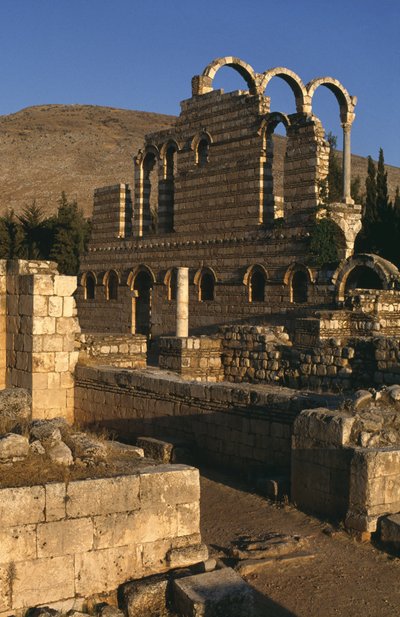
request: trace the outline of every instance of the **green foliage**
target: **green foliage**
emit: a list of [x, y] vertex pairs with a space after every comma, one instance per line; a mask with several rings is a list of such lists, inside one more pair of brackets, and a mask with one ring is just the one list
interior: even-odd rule
[[339, 248], [343, 240], [341, 231], [334, 222], [329, 219], [323, 218], [315, 223], [310, 236], [310, 252], [312, 265], [319, 267], [328, 264], [337, 262], [339, 259]]
[[53, 220], [54, 238], [50, 253], [50, 258], [57, 262], [60, 273], [64, 274], [73, 275], [78, 274], [80, 263], [80, 256], [87, 247], [90, 231], [88, 222], [84, 219], [82, 211], [79, 210], [76, 200], [69, 202], [65, 193], [66, 192], [62, 192], [59, 202], [57, 217]]
[[328, 186], [328, 203], [336, 203], [341, 201], [342, 197], [342, 191], [343, 177], [341, 164], [337, 152], [337, 137], [331, 133], [328, 133], [326, 138], [330, 146], [329, 163], [327, 180]]
[[46, 218], [42, 210], [34, 201], [24, 209], [21, 215], [15, 216], [12, 210], [0, 217], [0, 258], [5, 259], [21, 258], [26, 259], [51, 259], [57, 262], [60, 273], [74, 275], [79, 272], [80, 256], [87, 247], [90, 234], [90, 222], [85, 220], [74, 199], [71, 203], [63, 191], [59, 200], [58, 212], [56, 216]]
[[9, 259], [18, 258], [22, 239], [22, 231], [13, 211], [12, 209], [7, 211], [4, 215], [0, 217], [0, 259]]
[[387, 172], [385, 171], [383, 150], [380, 148], [377, 169], [370, 156], [368, 159], [368, 173], [366, 181], [366, 198], [363, 216], [363, 227], [356, 241], [355, 250], [359, 252], [370, 252], [375, 253], [391, 261], [400, 266], [400, 204], [399, 193], [397, 189], [394, 204], [389, 201], [387, 179]]

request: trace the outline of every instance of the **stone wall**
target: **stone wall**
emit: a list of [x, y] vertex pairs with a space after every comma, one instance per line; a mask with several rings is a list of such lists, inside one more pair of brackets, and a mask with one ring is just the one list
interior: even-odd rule
[[304, 407], [318, 406], [336, 398], [328, 395], [320, 396], [293, 390], [222, 383], [216, 384], [187, 382], [176, 376], [154, 370], [138, 371], [127, 371], [102, 367], [87, 367], [78, 365], [76, 369], [75, 412], [76, 421], [82, 425], [99, 424], [111, 428], [126, 439], [133, 440], [143, 435], [164, 439], [172, 438], [188, 445], [197, 460], [249, 474], [253, 471], [264, 472], [269, 469], [288, 471], [290, 466], [291, 431], [294, 419]]
[[[76, 277], [63, 276], [59, 274], [54, 263], [42, 261], [19, 261], [1, 262], [3, 271], [1, 279], [6, 281], [6, 296], [2, 295], [1, 301], [2, 311], [6, 306], [6, 386], [11, 387], [20, 387], [28, 389], [32, 395], [32, 418], [47, 418], [62, 415], [71, 421], [73, 416], [73, 395], [74, 391], [73, 374], [78, 355], [75, 343], [76, 334], [80, 331], [76, 313], [76, 307], [73, 293], [76, 288]], [[4, 316], [0, 315], [0, 320], [4, 321]], [[0, 339], [4, 342], [4, 332]]]
[[101, 364], [126, 368], [144, 368], [146, 365], [147, 340], [144, 335], [123, 335], [104, 333], [87, 333], [80, 336], [80, 340], [79, 363], [89, 365], [96, 365]]
[[6, 374], [7, 365], [6, 358], [6, 349], [7, 345], [6, 336], [7, 312], [6, 299], [6, 262], [2, 259], [0, 262], [0, 390], [6, 388], [7, 383]]
[[192, 379], [196, 381], [200, 381], [217, 382], [222, 380], [224, 376], [222, 367], [221, 356], [221, 339], [218, 337], [205, 337], [207, 336], [195, 337], [161, 337], [159, 341], [159, 366], [161, 369], [174, 371], [186, 379]]
[[205, 558], [205, 549], [200, 543], [199, 514], [199, 473], [193, 468], [181, 465], [169, 465], [141, 469], [137, 474], [108, 478], [92, 479], [25, 487], [0, 489], [0, 616], [5, 617], [11, 614], [22, 617], [28, 607], [43, 604], [54, 606], [65, 612], [71, 608], [82, 610], [86, 599], [93, 595], [114, 591], [122, 582], [169, 570], [177, 566], [190, 565]]

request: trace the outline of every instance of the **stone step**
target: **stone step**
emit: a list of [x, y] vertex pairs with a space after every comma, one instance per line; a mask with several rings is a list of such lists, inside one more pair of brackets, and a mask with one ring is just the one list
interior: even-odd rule
[[175, 609], [181, 617], [219, 617], [223, 615], [227, 617], [252, 617], [254, 613], [254, 593], [251, 587], [231, 568], [223, 569], [187, 577], [174, 581], [173, 592]]

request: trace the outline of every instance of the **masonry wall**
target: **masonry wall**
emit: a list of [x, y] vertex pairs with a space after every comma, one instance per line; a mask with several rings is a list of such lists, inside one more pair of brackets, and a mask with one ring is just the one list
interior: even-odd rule
[[[79, 327], [73, 293], [76, 287], [76, 277], [60, 276], [53, 262], [16, 260], [2, 263], [4, 273], [1, 277], [0, 281], [6, 282], [6, 288], [1, 297], [1, 311], [6, 310], [6, 353], [5, 357], [6, 371], [5, 386], [10, 387], [22, 387], [30, 391], [32, 396], [32, 418], [46, 418], [61, 416], [73, 421], [73, 396], [74, 392], [73, 373], [78, 357], [75, 340]], [[0, 346], [4, 338], [4, 331], [0, 336]], [[4, 321], [4, 316], [0, 315], [0, 323]]]
[[79, 362], [88, 365], [96, 365], [101, 364], [133, 369], [146, 367], [147, 338], [142, 335], [122, 335], [103, 333], [89, 334], [81, 334], [80, 339]]
[[22, 617], [28, 608], [40, 604], [56, 607], [64, 613], [71, 608], [82, 610], [86, 599], [94, 595], [113, 591], [124, 581], [165, 571], [173, 567], [189, 565], [205, 558], [204, 549], [200, 543], [199, 514], [199, 475], [196, 469], [181, 465], [142, 468], [137, 474], [110, 478], [92, 479], [25, 487], [0, 489], [0, 616], [5, 617], [11, 614]]
[[6, 370], [7, 366], [6, 359], [6, 350], [7, 346], [6, 335], [7, 314], [6, 299], [6, 264], [4, 260], [0, 260], [0, 390], [6, 388]]
[[269, 469], [289, 470], [292, 424], [298, 413], [306, 406], [317, 406], [331, 398], [297, 391], [269, 389], [223, 383], [217, 384], [186, 382], [174, 375], [147, 370], [131, 372], [103, 367], [86, 367], [78, 365], [76, 371], [75, 406], [75, 418], [81, 425], [99, 424], [112, 428], [125, 437], [132, 440], [142, 435], [163, 438], [171, 438], [189, 445], [197, 460], [246, 473], [265, 472]]

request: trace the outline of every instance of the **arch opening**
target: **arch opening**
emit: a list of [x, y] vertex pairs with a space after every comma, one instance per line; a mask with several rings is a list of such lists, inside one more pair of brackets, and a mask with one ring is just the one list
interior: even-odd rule
[[198, 167], [202, 167], [206, 166], [209, 161], [209, 142], [204, 136], [199, 142], [197, 148], [197, 158], [196, 156]]
[[209, 301], [213, 301], [215, 296], [215, 279], [213, 275], [210, 271], [205, 271], [201, 273], [199, 283], [199, 301], [204, 302]]
[[167, 291], [167, 295], [168, 301], [176, 301], [177, 297], [177, 268], [171, 268], [168, 273], [166, 279]]
[[147, 152], [143, 160], [143, 185], [142, 192], [143, 214], [143, 232], [156, 232], [158, 225], [158, 179], [157, 160], [156, 155], [152, 152]]
[[293, 303], [298, 304], [302, 304], [307, 303], [308, 299], [308, 277], [305, 271], [301, 270], [297, 270], [292, 274], [291, 285], [291, 298]]
[[[218, 58], [211, 62], [204, 70], [201, 77], [208, 79], [208, 86], [206, 91], [213, 90], [213, 81], [217, 72], [224, 67], [230, 67], [242, 77], [246, 83], [251, 94], [257, 94], [256, 78], [256, 74], [254, 70], [251, 66], [240, 59], [231, 56], [227, 56], [222, 58]], [[202, 94], [205, 92], [201, 91], [197, 94]]]
[[84, 284], [84, 299], [87, 300], [94, 300], [95, 298], [96, 281], [94, 275], [90, 272], [86, 274]]
[[163, 178], [159, 182], [158, 224], [158, 231], [166, 233], [172, 231], [174, 226], [174, 207], [175, 185], [175, 179], [177, 171], [177, 160], [178, 146], [175, 142], [167, 144], [165, 149], [163, 159]]
[[117, 273], [112, 269], [108, 274], [106, 281], [106, 300], [118, 300], [118, 291], [119, 281]]
[[263, 147], [261, 189], [260, 222], [264, 223], [269, 223], [276, 219], [282, 219], [285, 215], [285, 175], [287, 144], [287, 137], [288, 121], [287, 117], [282, 114], [275, 112], [267, 119], [263, 135]]
[[153, 283], [153, 279], [151, 275], [148, 271], [143, 269], [138, 272], [135, 277], [133, 283], [133, 289], [135, 292], [135, 317], [134, 321], [135, 325], [134, 329], [135, 333], [143, 334], [149, 337], [151, 332], [151, 304]]
[[349, 291], [356, 289], [369, 289], [382, 290], [383, 286], [382, 281], [377, 272], [365, 265], [357, 265], [348, 274], [345, 285], [345, 295], [347, 295]]
[[254, 268], [249, 279], [249, 302], [264, 302], [265, 298], [265, 287], [266, 283], [265, 274], [260, 268]]

